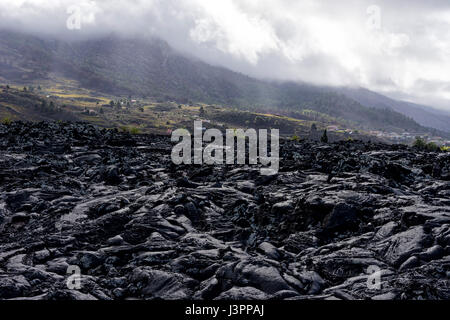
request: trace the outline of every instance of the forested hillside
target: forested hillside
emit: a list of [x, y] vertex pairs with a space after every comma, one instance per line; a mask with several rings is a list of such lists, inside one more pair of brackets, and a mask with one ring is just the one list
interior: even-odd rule
[[124, 39], [113, 35], [106, 37], [81, 41], [68, 42], [55, 39], [43, 39], [32, 36], [4, 31], [0, 31], [0, 76], [4, 82], [29, 83], [37, 83], [55, 73], [77, 81], [85, 88], [116, 95], [137, 95], [144, 98], [152, 97], [161, 101], [176, 101], [180, 103], [199, 102], [237, 107], [248, 110], [271, 110], [277, 112], [288, 112], [294, 115], [305, 110], [311, 110], [328, 115], [339, 121], [367, 129], [422, 132], [429, 131], [410, 118], [388, 108], [373, 108], [364, 106], [358, 102], [330, 89], [303, 84], [291, 83], [277, 83], [262, 81], [219, 67], [215, 67], [194, 59], [186, 57], [170, 48], [168, 44], [160, 40]]

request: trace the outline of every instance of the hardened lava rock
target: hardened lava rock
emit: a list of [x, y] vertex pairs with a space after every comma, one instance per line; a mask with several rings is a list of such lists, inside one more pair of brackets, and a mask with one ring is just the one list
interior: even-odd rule
[[405, 146], [349, 141], [330, 144], [281, 140], [279, 174], [272, 176], [262, 176], [258, 167], [233, 165], [214, 166], [200, 165], [173, 165], [170, 156], [172, 145], [168, 137], [149, 135], [131, 135], [82, 123], [15, 123], [0, 126], [0, 299], [62, 299], [299, 299], [450, 299], [450, 153], [426, 153]]

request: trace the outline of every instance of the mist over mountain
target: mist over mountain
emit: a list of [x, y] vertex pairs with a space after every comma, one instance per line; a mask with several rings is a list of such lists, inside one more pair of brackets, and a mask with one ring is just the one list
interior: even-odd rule
[[435, 109], [431, 107], [404, 101], [395, 100], [390, 98], [363, 88], [340, 88], [336, 91], [343, 93], [345, 95], [366, 106], [379, 109], [388, 109], [393, 110], [410, 117], [423, 126], [435, 128], [443, 131], [450, 132], [450, 113], [444, 110]]
[[[148, 39], [124, 37], [112, 34], [108, 36], [84, 40], [64, 41], [56, 38], [38, 37], [27, 34], [8, 31], [0, 31], [1, 78], [6, 82], [37, 82], [50, 78], [50, 74], [57, 74], [79, 82], [82, 87], [116, 95], [137, 95], [166, 101], [172, 100], [184, 103], [191, 102], [200, 102], [237, 107], [249, 110], [267, 110], [277, 112], [285, 112], [295, 117], [297, 112], [304, 110], [313, 110], [368, 129], [395, 130], [402, 130], [422, 132], [426, 130], [412, 119], [401, 114], [403, 110], [398, 110], [391, 105], [401, 104], [383, 97], [381, 104], [369, 98], [374, 94], [367, 90], [365, 95], [356, 95], [350, 89], [339, 92], [330, 88], [292, 82], [277, 82], [261, 81], [221, 67], [212, 66], [197, 59], [185, 56], [170, 47], [165, 41], [155, 38]], [[448, 129], [445, 118], [441, 117], [435, 122], [431, 113], [426, 119], [427, 126], [442, 130]], [[425, 110], [420, 114], [428, 114]]]
[[[51, 35], [64, 39], [89, 39], [114, 33], [130, 38], [135, 36], [144, 37], [155, 36], [168, 42], [170, 46], [181, 52], [187, 53], [213, 65], [221, 66], [260, 79], [274, 79], [284, 81], [300, 81], [317, 85], [349, 86], [366, 88], [394, 98], [443, 109], [450, 110], [449, 82], [450, 4], [445, 0], [438, 0], [426, 2], [420, 0], [376, 1], [367, 0], [340, 2], [329, 0], [318, 1], [312, 0], [247, 1], [233, 0], [220, 1], [198, 0], [126, 0], [104, 1], [78, 0], [0, 0], [0, 28], [7, 28], [37, 35]], [[79, 28], [69, 28], [68, 23], [77, 21]]]

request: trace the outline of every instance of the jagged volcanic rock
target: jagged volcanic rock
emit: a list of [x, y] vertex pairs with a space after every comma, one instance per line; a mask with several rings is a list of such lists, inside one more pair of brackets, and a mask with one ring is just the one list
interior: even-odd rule
[[[450, 299], [450, 153], [425, 153], [403, 146], [367, 143], [352, 141], [329, 144], [281, 141], [280, 172], [275, 176], [261, 176], [258, 167], [233, 165], [215, 166], [173, 165], [170, 159], [172, 145], [167, 137], [146, 135], [133, 136], [113, 130], [102, 130], [84, 123], [14, 123], [0, 127], [0, 299], [338, 299]], [[69, 269], [75, 266], [81, 271], [80, 286], [74, 289], [68, 287]], [[379, 286], [370, 286], [374, 270], [379, 273]]]

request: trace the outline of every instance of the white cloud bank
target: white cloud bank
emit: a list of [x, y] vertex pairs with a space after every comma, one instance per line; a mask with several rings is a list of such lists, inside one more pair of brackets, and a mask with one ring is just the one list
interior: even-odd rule
[[[450, 109], [450, 12], [450, 3], [446, 0], [423, 1], [417, 0], [378, 1], [290, 0], [92, 0], [0, 0], [0, 26], [42, 33], [56, 33], [68, 36], [88, 36], [112, 31], [132, 34], [160, 36], [176, 48], [212, 63], [222, 65], [250, 75], [265, 78], [301, 81], [329, 85], [355, 85], [386, 93], [401, 94], [413, 101], [425, 102]], [[79, 6], [82, 18], [80, 30], [67, 30], [66, 23], [69, 16], [67, 8], [72, 5]]]

